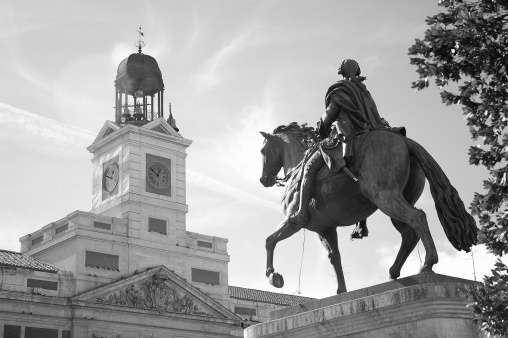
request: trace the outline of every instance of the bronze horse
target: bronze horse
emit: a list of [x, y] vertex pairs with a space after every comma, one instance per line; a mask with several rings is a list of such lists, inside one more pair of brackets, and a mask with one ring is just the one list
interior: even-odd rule
[[[420, 273], [431, 273], [433, 265], [438, 262], [438, 254], [428, 226], [425, 213], [413, 206], [423, 192], [426, 177], [430, 183], [430, 187], [440, 221], [451, 244], [458, 250], [468, 251], [477, 241], [477, 229], [474, 218], [465, 211], [464, 204], [438, 164], [424, 148], [413, 140], [385, 130], [370, 131], [363, 141], [361, 158], [357, 158], [358, 163], [355, 172], [357, 182], [343, 172], [333, 173], [325, 165], [318, 175], [318, 181], [306, 229], [316, 232], [328, 252], [328, 256], [337, 276], [338, 285], [337, 294], [347, 291], [343, 273], [337, 237], [336, 227], [352, 225], [365, 219], [379, 209], [390, 218], [394, 226], [401, 233], [402, 243], [394, 263], [389, 270], [390, 279], [399, 278], [402, 266], [421, 238], [426, 254]], [[260, 181], [266, 187], [272, 187], [278, 180], [277, 175], [282, 167], [285, 174], [290, 176], [283, 194], [283, 210], [286, 216], [291, 214], [297, 210], [299, 202], [298, 176], [296, 168], [302, 160], [307, 149], [309, 139], [316, 139], [314, 129], [293, 124], [276, 128], [272, 134], [261, 132], [265, 139], [261, 152], [263, 157], [263, 171]], [[278, 242], [291, 236], [301, 229], [295, 224], [288, 222], [287, 216], [273, 234], [266, 239], [267, 261], [266, 275], [275, 287], [283, 287], [283, 277], [275, 272], [273, 266], [273, 256], [275, 247]], [[354, 134], [350, 120], [344, 127]]]

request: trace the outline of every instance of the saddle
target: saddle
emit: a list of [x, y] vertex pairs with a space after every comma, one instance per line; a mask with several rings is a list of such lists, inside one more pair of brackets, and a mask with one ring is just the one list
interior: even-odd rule
[[[344, 168], [351, 172], [353, 176], [358, 174], [362, 161], [363, 161], [368, 142], [366, 142], [375, 132], [390, 132], [406, 137], [406, 127], [377, 127], [379, 128], [366, 129], [348, 137], [343, 142], [339, 139], [326, 139], [318, 143], [315, 147], [308, 150], [305, 154], [304, 158], [293, 170], [288, 176], [288, 180], [292, 184], [285, 190], [281, 201], [284, 201], [288, 193], [294, 189], [300, 190], [301, 182], [306, 162], [310, 159], [311, 155], [319, 148], [324, 158], [329, 170], [327, 170], [323, 167], [318, 174], [318, 181], [334, 176], [341, 175], [345, 175], [344, 171], [339, 169]], [[345, 154], [343, 152], [343, 143], [347, 144]], [[343, 161], [345, 161], [345, 165], [342, 165]]]

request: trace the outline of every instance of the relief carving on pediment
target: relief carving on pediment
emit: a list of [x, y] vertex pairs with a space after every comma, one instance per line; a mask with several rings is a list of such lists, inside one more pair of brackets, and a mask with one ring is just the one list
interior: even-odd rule
[[157, 310], [160, 314], [167, 312], [206, 316], [211, 316], [213, 315], [195, 304], [194, 300], [187, 295], [180, 294], [176, 289], [172, 287], [166, 282], [169, 278], [165, 273], [157, 272], [148, 280], [138, 285], [132, 285], [122, 290], [117, 291], [108, 295], [96, 298], [97, 303], [119, 305], [143, 309]]

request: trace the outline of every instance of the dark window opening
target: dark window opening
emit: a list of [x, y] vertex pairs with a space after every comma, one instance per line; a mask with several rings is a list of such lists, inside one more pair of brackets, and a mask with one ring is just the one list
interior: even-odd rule
[[38, 237], [33, 239], [31, 243], [33, 245], [35, 245], [41, 243], [43, 240], [43, 235], [42, 235]]
[[209, 242], [201, 241], [198, 240], [198, 245], [199, 247], [203, 247], [212, 249], [213, 247], [213, 243]]
[[21, 326], [11, 325], [4, 325], [4, 329], [3, 334], [4, 334], [4, 338], [20, 338], [21, 336]]
[[99, 228], [105, 230], [111, 230], [111, 224], [95, 221], [93, 223], [93, 227], [95, 228]]
[[66, 225], [63, 225], [55, 229], [55, 235], [56, 235], [67, 230], [68, 228], [68, 224], [64, 224]]
[[48, 290], [58, 290], [58, 283], [53, 281], [49, 281], [36, 279], [27, 279], [27, 287], [31, 287], [40, 288]]
[[25, 338], [58, 338], [58, 330], [56, 329], [39, 328], [33, 327], [25, 327]]
[[148, 231], [150, 232], [154, 232], [159, 233], [165, 235], [167, 235], [167, 222], [164, 220], [149, 217], [148, 222]]
[[197, 282], [214, 285], [220, 285], [220, 272], [206, 270], [194, 268], [192, 268], [192, 281]]
[[116, 271], [119, 271], [119, 256], [115, 255], [101, 253], [90, 251], [86, 251], [85, 258], [85, 266], [95, 268], [99, 268]]
[[236, 314], [248, 316], [256, 316], [256, 309], [241, 307], [234, 306], [234, 313]]

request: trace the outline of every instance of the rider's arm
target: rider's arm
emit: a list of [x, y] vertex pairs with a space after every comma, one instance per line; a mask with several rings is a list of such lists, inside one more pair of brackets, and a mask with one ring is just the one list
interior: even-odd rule
[[339, 116], [340, 108], [337, 103], [334, 102], [334, 100], [330, 100], [330, 102], [326, 109], [325, 113], [323, 115], [320, 120], [319, 131], [318, 129], [319, 134], [322, 139], [326, 138], [329, 134], [330, 133], [330, 129], [334, 121], [336, 121], [337, 117]]

